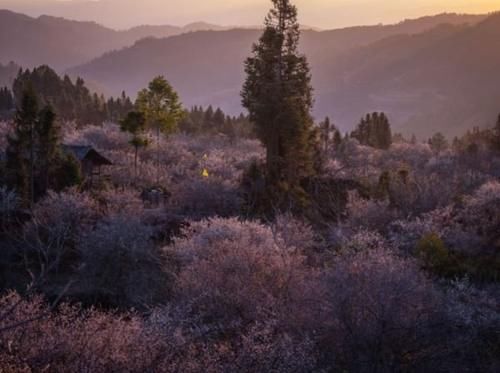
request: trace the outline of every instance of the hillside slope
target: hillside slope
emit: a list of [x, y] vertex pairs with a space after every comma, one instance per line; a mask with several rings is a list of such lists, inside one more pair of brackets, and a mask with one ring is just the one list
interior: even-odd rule
[[118, 31], [110, 29], [93, 22], [87, 22], [73, 21], [50, 16], [43, 16], [35, 18], [5, 10], [0, 10], [0, 63], [6, 63], [13, 61], [24, 67], [32, 67], [47, 64], [59, 70], [64, 69], [87, 62], [109, 51], [133, 45], [137, 41], [146, 37], [166, 37], [187, 32], [212, 29], [219, 30], [223, 29], [222, 27], [205, 23], [194, 23], [184, 27], [168, 26], [140, 26], [128, 30]]
[[[316, 99], [315, 113], [317, 117], [330, 115], [344, 131], [352, 128], [363, 113], [375, 110], [387, 111], [396, 129], [408, 133], [414, 132], [418, 135], [427, 135], [437, 130], [455, 134], [474, 125], [484, 125], [500, 109], [498, 89], [500, 76], [494, 74], [494, 65], [499, 66], [500, 16], [466, 19], [459, 23], [460, 16], [443, 15], [386, 26], [369, 26], [319, 32], [303, 30], [301, 49], [308, 57], [312, 68]], [[160, 74], [165, 75], [179, 91], [185, 104], [217, 105], [234, 114], [241, 110], [239, 94], [244, 77], [243, 62], [250, 52], [252, 43], [259, 38], [260, 30], [229, 30], [220, 32], [195, 32], [162, 39], [146, 39], [120, 51], [108, 53], [88, 64], [72, 69], [71, 73], [98, 82], [112, 94], [125, 90], [133, 94], [146, 85], [151, 78]]]

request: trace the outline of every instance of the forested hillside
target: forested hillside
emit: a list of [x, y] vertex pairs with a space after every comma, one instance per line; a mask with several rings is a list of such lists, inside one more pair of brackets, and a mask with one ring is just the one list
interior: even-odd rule
[[[86, 23], [43, 17], [36, 19], [0, 11], [0, 56], [8, 62], [0, 65], [0, 373], [115, 373], [310, 373], [499, 373], [500, 361], [500, 13], [487, 16], [444, 15], [382, 25], [326, 31], [306, 30], [299, 22], [299, 9], [292, 0], [270, 0], [263, 27], [190, 32], [168, 37], [176, 28], [147, 26], [121, 32]], [[109, 51], [90, 62], [66, 70], [66, 66], [123, 42], [152, 32], [168, 38], [144, 38], [118, 51]], [[110, 6], [125, 0], [89, 2], [82, 5]], [[213, 28], [205, 24], [192, 24], [186, 29]], [[145, 3], [126, 0], [141, 10]]]
[[93, 22], [78, 22], [50, 16], [43, 16], [35, 18], [5, 10], [0, 10], [0, 63], [5, 63], [13, 61], [26, 68], [47, 64], [58, 70], [62, 70], [88, 61], [101, 55], [106, 52], [133, 45], [137, 41], [146, 37], [166, 37], [187, 32], [200, 30], [223, 29], [222, 27], [201, 22], [190, 24], [184, 27], [168, 26], [140, 26], [127, 30], [118, 31], [105, 27]]
[[[500, 16], [492, 15], [488, 19], [472, 18], [476, 22], [460, 24], [460, 17], [445, 16], [405, 22], [394, 26], [374, 26], [321, 32], [303, 31], [301, 49], [309, 58], [313, 73], [313, 84], [316, 94], [315, 116], [320, 117], [330, 115], [343, 130], [351, 129], [365, 109], [371, 111], [383, 110], [389, 114], [397, 130], [427, 137], [438, 129], [454, 136], [475, 125], [484, 126], [492, 124], [490, 118], [494, 117], [500, 77], [492, 71], [500, 60], [499, 39], [495, 37], [500, 29]], [[214, 104], [234, 113], [242, 111], [238, 96], [243, 76], [242, 62], [258, 32], [250, 30], [231, 30], [219, 32], [199, 32], [162, 39], [141, 40], [132, 47], [107, 54], [90, 63], [71, 70], [91, 81], [97, 81], [112, 94], [122, 90], [135, 91], [154, 75], [165, 74], [178, 88], [182, 98], [189, 105], [203, 105]], [[450, 103], [458, 103], [453, 110], [449, 110]]]

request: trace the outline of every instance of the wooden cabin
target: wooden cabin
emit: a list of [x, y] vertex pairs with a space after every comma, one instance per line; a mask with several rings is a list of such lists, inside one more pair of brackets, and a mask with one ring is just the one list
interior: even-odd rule
[[102, 174], [102, 166], [110, 166], [114, 164], [90, 146], [74, 145], [63, 145], [62, 148], [65, 153], [73, 156], [79, 163], [82, 176], [86, 182], [90, 182], [98, 180]]

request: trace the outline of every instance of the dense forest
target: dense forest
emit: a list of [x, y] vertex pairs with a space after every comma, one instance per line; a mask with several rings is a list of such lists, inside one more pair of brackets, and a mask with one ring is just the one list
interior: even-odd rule
[[[97, 92], [81, 78], [71, 78], [46, 65], [16, 69], [14, 78], [0, 82], [0, 372], [486, 372], [500, 371], [500, 114], [455, 136], [437, 130], [426, 138], [400, 132], [389, 109], [374, 110], [354, 103], [359, 113], [347, 132], [330, 117], [314, 118], [313, 69], [300, 47], [305, 34], [298, 25], [298, 10], [290, 0], [271, 0], [271, 8], [243, 63], [244, 79], [240, 95], [243, 113], [236, 116], [215, 105], [187, 107], [169, 76], [153, 76], [140, 90], [111, 97]], [[397, 27], [417, 27], [406, 22]]]

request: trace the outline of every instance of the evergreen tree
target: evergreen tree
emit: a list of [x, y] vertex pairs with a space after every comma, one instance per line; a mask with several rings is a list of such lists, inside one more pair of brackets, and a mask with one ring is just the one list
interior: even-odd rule
[[324, 154], [327, 154], [328, 152], [331, 139], [331, 135], [335, 130], [334, 125], [333, 127], [331, 123], [329, 117], [326, 117], [324, 121], [320, 123], [320, 129], [321, 133], [320, 138], [321, 138], [321, 142]]
[[309, 142], [308, 146], [310, 146], [313, 163], [313, 169], [316, 174], [322, 174], [324, 171], [324, 167], [326, 156], [322, 147], [321, 142], [321, 138], [322, 136], [320, 128], [315, 127], [311, 129], [309, 133], [310, 137], [309, 138]]
[[222, 133], [229, 137], [229, 138], [232, 142], [236, 137], [237, 136], [235, 126], [236, 119], [233, 118], [229, 116], [227, 116], [224, 122], [223, 128], [221, 130]]
[[212, 106], [210, 105], [205, 112], [203, 117], [202, 128], [201, 127], [203, 133], [209, 133], [213, 131], [214, 123], [214, 111]]
[[63, 121], [74, 121], [80, 125], [92, 124], [99, 125], [108, 120], [117, 121], [122, 118], [133, 109], [133, 104], [123, 91], [118, 99], [111, 98], [107, 101], [103, 95], [99, 95], [95, 93], [91, 93], [82, 78], [77, 78], [74, 84], [66, 74], [63, 78], [59, 77], [56, 72], [47, 66], [41, 66], [31, 70], [20, 70], [13, 84], [13, 93], [16, 100], [19, 100], [23, 94], [25, 88], [29, 86], [33, 88], [40, 106], [51, 105], [58, 118]]
[[20, 105], [16, 112], [14, 122], [14, 131], [13, 136], [8, 136], [7, 158], [7, 162], [6, 166], [8, 186], [17, 191], [25, 206], [31, 206], [34, 200], [34, 173], [35, 151], [34, 136], [35, 126], [38, 119], [38, 102], [34, 90], [30, 87], [26, 87], [23, 94], [20, 98]]
[[37, 194], [44, 195], [48, 190], [50, 186], [50, 178], [54, 172], [54, 169], [57, 165], [56, 159], [60, 150], [60, 129], [56, 123], [56, 115], [51, 106], [49, 104], [39, 113], [36, 125], [36, 138], [37, 142], [36, 153], [36, 179], [38, 182]]
[[148, 88], [139, 92], [136, 102], [137, 109], [144, 114], [148, 126], [156, 131], [157, 139], [157, 182], [159, 182], [160, 176], [160, 136], [162, 133], [167, 135], [173, 132], [177, 129], [177, 125], [184, 115], [184, 111], [181, 104], [177, 93], [164, 77], [158, 76], [150, 82]]
[[334, 134], [333, 141], [335, 151], [336, 150], [338, 150], [342, 143], [342, 136], [339, 130], [336, 130]]
[[320, 141], [322, 149], [325, 154], [329, 154], [328, 153], [332, 144], [335, 150], [341, 145], [342, 139], [340, 131], [336, 127], [330, 120], [327, 116], [324, 121], [320, 123], [319, 127], [320, 129]]
[[4, 88], [0, 88], [0, 112], [5, 111], [9, 111], [13, 109], [14, 107], [14, 100], [11, 91], [6, 87], [2, 87]]
[[265, 29], [258, 42], [253, 47], [252, 56], [245, 61], [245, 70], [247, 77], [242, 90], [242, 102], [244, 107], [248, 109], [251, 121], [255, 123], [257, 135], [266, 149], [266, 180], [271, 199], [281, 206], [295, 205], [301, 207], [307, 202], [307, 195], [301, 184], [307, 178], [314, 175], [314, 150], [311, 146], [311, 133], [313, 125], [311, 111], [313, 103], [310, 70], [305, 56], [299, 54], [298, 47], [300, 32], [297, 16], [297, 8], [288, 0], [272, 0], [273, 6], [265, 20]]
[[449, 144], [447, 139], [446, 138], [441, 132], [437, 132], [429, 139], [428, 143], [431, 149], [434, 153], [438, 154], [448, 149], [449, 148]]
[[70, 161], [61, 153], [60, 142], [60, 128], [57, 124], [55, 112], [50, 105], [46, 105], [40, 112], [38, 108], [38, 101], [34, 90], [28, 85], [20, 99], [20, 104], [15, 114], [13, 135], [8, 137], [6, 176], [8, 186], [17, 191], [25, 207], [32, 206], [35, 201], [46, 194], [49, 189], [61, 190], [62, 188], [74, 185], [80, 182], [79, 178], [69, 178], [66, 174]]
[[371, 115], [367, 113], [366, 117], [362, 118], [361, 119], [355, 130], [351, 133], [351, 137], [358, 140], [359, 143], [363, 145], [367, 145], [369, 141], [369, 128], [368, 123], [371, 122]]
[[149, 142], [145, 134], [146, 128], [146, 119], [144, 113], [135, 111], [133, 111], [128, 113], [126, 117], [120, 122], [120, 126], [122, 131], [130, 133], [132, 137], [129, 143], [133, 146], [135, 151], [134, 158], [134, 178], [137, 179], [137, 171], [138, 155], [139, 149], [148, 146]]
[[385, 113], [380, 113], [374, 112], [374, 113], [366, 115], [360, 122], [355, 130], [351, 135], [351, 137], [357, 139], [361, 145], [363, 145], [385, 150], [389, 149], [392, 143], [392, 134], [389, 121]]
[[392, 133], [389, 121], [385, 113], [381, 113], [378, 118], [378, 122], [375, 122], [376, 128], [376, 141], [377, 147], [381, 149], [386, 150], [390, 148], [392, 143]]
[[212, 131], [216, 133], [218, 132], [222, 132], [225, 124], [226, 118], [224, 112], [219, 108], [218, 107], [214, 113], [212, 120], [213, 124], [213, 126]]
[[237, 117], [232, 117], [228, 116], [219, 108], [214, 112], [213, 108], [210, 105], [205, 111], [202, 107], [194, 106], [189, 111], [185, 111], [183, 118], [179, 121], [179, 129], [183, 132], [190, 134], [210, 134], [221, 133], [226, 135], [232, 140], [238, 137], [254, 138], [253, 129], [248, 117], [242, 114]]

